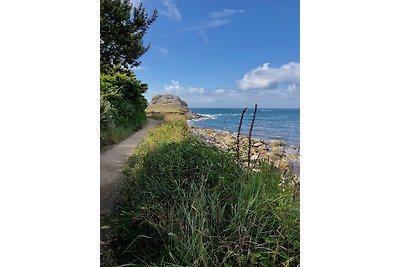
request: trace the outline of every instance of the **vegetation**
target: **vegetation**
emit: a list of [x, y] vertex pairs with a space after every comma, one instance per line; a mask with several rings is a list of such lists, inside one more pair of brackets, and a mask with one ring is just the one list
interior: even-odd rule
[[116, 143], [125, 138], [134, 131], [140, 128], [147, 120], [144, 110], [146, 107], [146, 100], [142, 94], [147, 90], [147, 85], [135, 79], [133, 74], [117, 72], [113, 74], [101, 74], [100, 79], [100, 112], [101, 146], [104, 146]]
[[[161, 126], [151, 130], [125, 166], [125, 178], [119, 194], [117, 211], [111, 219], [113, 225], [108, 244], [107, 258], [110, 264], [124, 266], [296, 266], [299, 262], [299, 198], [289, 187], [285, 188], [280, 184], [280, 173], [268, 164], [260, 166], [258, 171], [242, 168], [235, 160], [234, 155], [203, 143], [191, 134], [186, 123], [183, 107], [170, 105], [148, 107], [147, 112], [160, 115], [165, 121]], [[143, 95], [148, 86], [136, 79], [131, 68], [140, 65], [139, 58], [149, 49], [143, 45], [143, 36], [157, 17], [156, 11], [150, 18], [142, 5], [133, 8], [129, 0], [101, 0], [101, 32], [100, 45], [101, 51], [100, 102], [101, 146], [117, 143], [146, 122], [146, 101]]]
[[116, 143], [126, 138], [134, 131], [139, 129], [147, 120], [145, 110], [147, 103], [143, 95], [147, 89], [147, 84], [142, 83], [136, 79], [131, 68], [140, 65], [139, 57], [148, 50], [149, 46], [145, 47], [143, 44], [143, 37], [149, 27], [155, 20], [158, 12], [154, 11], [153, 15], [149, 18], [147, 13], [142, 4], [134, 8], [129, 0], [100, 0], [101, 15], [100, 20], [100, 69], [101, 73], [100, 78], [100, 109], [101, 147]]
[[116, 263], [125, 266], [297, 266], [299, 262], [299, 198], [290, 191], [280, 186], [280, 173], [268, 164], [264, 165], [256, 172], [241, 168], [234, 160], [234, 154], [223, 152], [214, 147], [208, 146], [196, 139], [191, 133], [184, 120], [177, 119], [164, 124], [152, 130], [130, 159], [125, 169], [126, 179], [122, 187], [118, 212], [115, 216], [111, 246]]
[[188, 111], [187, 107], [181, 106], [179, 105], [168, 104], [164, 105], [151, 105], [147, 107], [145, 111], [148, 115], [148, 117], [153, 119], [160, 120], [170, 121], [175, 119], [176, 118], [181, 118], [185, 117], [184, 114]]
[[185, 107], [183, 106], [168, 104], [170, 105], [152, 105], [147, 107], [146, 110], [147, 113], [153, 112], [157, 112], [174, 113], [185, 113], [189, 110]]

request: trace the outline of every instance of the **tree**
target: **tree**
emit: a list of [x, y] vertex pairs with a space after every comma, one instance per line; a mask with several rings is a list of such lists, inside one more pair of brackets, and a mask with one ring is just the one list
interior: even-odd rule
[[157, 17], [157, 11], [155, 10], [152, 16], [148, 19], [148, 14], [142, 4], [137, 7], [133, 7], [129, 0], [101, 0], [100, 3], [100, 56], [101, 72], [104, 73], [108, 69], [116, 67], [120, 69], [128, 70], [133, 67], [139, 66], [141, 62], [138, 59], [148, 50], [150, 45], [143, 46], [143, 37], [150, 25], [154, 22]]

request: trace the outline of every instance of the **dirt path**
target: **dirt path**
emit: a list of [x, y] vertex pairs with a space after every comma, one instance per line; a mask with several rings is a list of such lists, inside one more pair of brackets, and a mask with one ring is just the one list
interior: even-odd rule
[[120, 143], [113, 146], [106, 151], [100, 153], [100, 163], [101, 167], [100, 174], [100, 202], [101, 216], [107, 215], [111, 212], [114, 200], [114, 192], [118, 183], [119, 179], [122, 175], [122, 171], [123, 165], [136, 147], [143, 139], [146, 132], [161, 122], [152, 119], [148, 119], [148, 123], [141, 129]]
[[121, 177], [122, 177], [122, 170], [126, 161], [140, 142], [144, 139], [145, 133], [150, 129], [162, 122], [148, 118], [148, 123], [141, 129], [120, 143], [113, 146], [107, 150], [100, 153], [100, 234], [101, 267], [117, 266], [113, 259], [112, 253], [109, 247], [109, 234], [110, 226], [109, 215], [112, 213], [115, 199], [115, 192]]

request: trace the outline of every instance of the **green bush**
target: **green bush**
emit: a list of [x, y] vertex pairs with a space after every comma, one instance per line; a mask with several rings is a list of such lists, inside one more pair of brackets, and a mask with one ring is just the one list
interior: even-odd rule
[[[159, 266], [297, 266], [299, 262], [299, 200], [287, 190], [283, 191], [279, 186], [280, 174], [268, 164], [262, 166], [259, 172], [248, 171], [238, 166], [230, 154], [204, 144], [189, 134], [189, 131], [182, 122], [171, 122], [154, 129], [129, 162], [126, 172], [127, 177], [121, 191], [119, 212], [114, 219], [115, 225], [112, 245], [118, 264], [133, 264]], [[168, 137], [172, 135], [179, 136], [174, 142]]]
[[134, 131], [139, 129], [147, 120], [145, 112], [146, 104], [146, 100], [142, 94], [147, 90], [147, 84], [144, 84], [134, 78], [133, 74], [117, 72], [106, 74], [101, 74], [100, 79], [100, 116], [101, 144], [102, 146], [116, 143], [126, 137]]

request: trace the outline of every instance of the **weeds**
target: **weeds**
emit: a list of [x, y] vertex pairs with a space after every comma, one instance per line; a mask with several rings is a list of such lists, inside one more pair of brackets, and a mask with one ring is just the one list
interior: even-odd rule
[[153, 129], [126, 166], [126, 179], [121, 191], [119, 211], [114, 219], [115, 223], [111, 245], [119, 265], [128, 264], [144, 266], [297, 266], [299, 262], [299, 202], [288, 190], [282, 191], [279, 185], [280, 173], [268, 164], [262, 164], [259, 173], [243, 169], [235, 163], [234, 156], [202, 143], [193, 137], [183, 121], [172, 121]]

